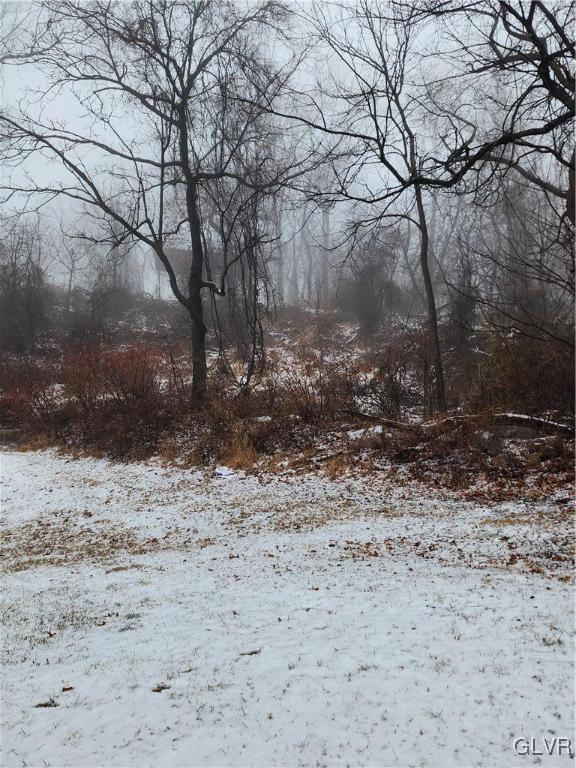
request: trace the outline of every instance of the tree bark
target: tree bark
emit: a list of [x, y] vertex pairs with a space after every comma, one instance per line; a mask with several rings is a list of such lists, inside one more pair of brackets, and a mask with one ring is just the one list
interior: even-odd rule
[[277, 270], [277, 291], [278, 301], [281, 306], [285, 304], [284, 258], [284, 247], [282, 239], [283, 238], [282, 217], [277, 198], [275, 196], [273, 202], [274, 217], [277, 240], [276, 248]]
[[299, 267], [296, 243], [296, 237], [293, 237], [292, 260], [290, 271], [290, 300], [293, 305], [297, 305], [299, 301], [300, 297], [299, 274], [298, 276]]
[[192, 261], [190, 273], [188, 291], [189, 311], [192, 323], [192, 360], [193, 364], [192, 387], [192, 406], [198, 406], [205, 400], [207, 387], [206, 336], [206, 327], [204, 320], [201, 290], [203, 277], [204, 256], [197, 202], [197, 192], [194, 184], [187, 192], [187, 199], [192, 249]]
[[[192, 385], [192, 407], [198, 407], [203, 403], [206, 397], [207, 389], [207, 373], [206, 350], [206, 328], [204, 324], [199, 324], [191, 314], [192, 322], [192, 332], [191, 336], [192, 346], [192, 362], [193, 366]], [[199, 294], [193, 300], [196, 307], [200, 307], [200, 312], [202, 312], [201, 298]]]
[[71, 301], [73, 281], [74, 274], [74, 270], [71, 268], [69, 272], [67, 291], [67, 307], [69, 312], [73, 306]]
[[576, 181], [576, 149], [572, 155], [569, 171], [569, 185], [567, 195], [566, 206], [567, 216], [574, 227], [576, 222], [575, 217], [576, 193], [575, 191]]
[[446, 412], [446, 399], [443, 367], [439, 337], [436, 305], [433, 286], [428, 262], [429, 248], [429, 237], [425, 210], [423, 204], [421, 188], [417, 185], [415, 189], [415, 195], [417, 207], [420, 236], [420, 261], [427, 303], [428, 323], [436, 381], [436, 392], [438, 411]]
[[327, 208], [322, 211], [322, 252], [321, 265], [320, 288], [320, 293], [323, 303], [327, 301], [329, 294], [329, 283], [328, 260], [329, 228], [329, 218], [330, 214]]
[[188, 119], [186, 102], [184, 99], [180, 107], [178, 123], [179, 134], [180, 161], [186, 184], [186, 206], [191, 242], [192, 258], [189, 276], [187, 307], [191, 318], [192, 328], [191, 338], [193, 371], [192, 378], [192, 407], [198, 407], [204, 402], [207, 390], [206, 335], [206, 326], [204, 322], [201, 290], [203, 286], [204, 256], [200, 217], [198, 209], [198, 193], [197, 184], [190, 166], [188, 139]]

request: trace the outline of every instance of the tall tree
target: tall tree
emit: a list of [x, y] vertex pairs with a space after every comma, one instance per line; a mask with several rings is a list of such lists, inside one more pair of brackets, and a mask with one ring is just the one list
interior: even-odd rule
[[[261, 95], [273, 101], [287, 74], [282, 67], [274, 68], [264, 55], [264, 34], [286, 20], [286, 10], [273, 0], [248, 4], [202, 0], [138, 0], [128, 3], [110, 0], [47, 0], [37, 5], [41, 28], [28, 52], [10, 56], [8, 63], [34, 60], [46, 79], [41, 105], [46, 105], [56, 92], [75, 97], [80, 118], [73, 122], [45, 118], [41, 109], [5, 108], [0, 112], [1, 158], [7, 166], [25, 165], [33, 154], [58, 164], [58, 180], [37, 184], [29, 173], [5, 173], [5, 199], [33, 200], [39, 194], [43, 201], [63, 195], [113, 222], [116, 247], [129, 240], [139, 242], [156, 255], [166, 271], [174, 295], [191, 317], [193, 373], [192, 397], [195, 404], [203, 401], [207, 389], [206, 340], [203, 295], [224, 293], [225, 283], [212, 281], [206, 242], [207, 218], [205, 212], [208, 187], [218, 182], [229, 197], [234, 197], [240, 187], [261, 192], [275, 189], [294, 169], [294, 154], [287, 168], [279, 165], [274, 142], [265, 132], [269, 121], [260, 105]], [[179, 281], [168, 250], [175, 245], [189, 250], [190, 260], [187, 283]]]
[[[334, 183], [319, 196], [370, 206], [373, 213], [364, 222], [376, 224], [400, 208], [403, 193], [412, 189], [411, 204], [404, 204], [404, 213], [416, 223], [420, 236], [420, 262], [425, 290], [436, 377], [438, 407], [444, 406], [442, 358], [438, 338], [434, 288], [430, 274], [426, 191], [433, 189], [475, 190], [495, 173], [510, 171], [538, 184], [545, 193], [566, 201], [566, 217], [574, 223], [574, 154], [571, 127], [574, 118], [573, 33], [574, 4], [563, 0], [510, 3], [503, 0], [426, 0], [420, 4], [402, 0], [383, 3], [362, 0], [352, 6], [338, 1], [313, 5], [306, 15], [329, 68], [317, 90], [295, 88], [292, 103], [282, 114], [325, 136], [325, 152], [338, 160], [332, 164]], [[534, 155], [544, 155], [558, 166], [551, 180], [545, 167], [534, 161]], [[313, 66], [322, 67], [319, 56]], [[347, 150], [347, 162], [339, 162]], [[325, 98], [316, 97], [319, 89]]]
[[332, 173], [331, 179], [327, 173], [314, 195], [325, 204], [345, 200], [371, 209], [365, 218], [354, 217], [353, 231], [378, 225], [386, 218], [405, 218], [413, 222], [419, 234], [419, 261], [426, 299], [429, 335], [435, 374], [437, 407], [443, 412], [447, 407], [436, 303], [429, 263], [430, 249], [424, 182], [417, 181], [431, 150], [425, 137], [417, 138], [421, 115], [417, 88], [411, 81], [418, 28], [414, 14], [390, 14], [389, 9], [366, 0], [353, 6], [337, 3], [315, 6], [310, 13], [309, 22], [314, 28], [318, 43], [332, 55], [333, 81], [321, 84], [325, 97], [322, 106], [313, 96], [300, 92], [295, 94], [300, 109], [296, 119], [326, 136], [327, 142], [324, 148]]

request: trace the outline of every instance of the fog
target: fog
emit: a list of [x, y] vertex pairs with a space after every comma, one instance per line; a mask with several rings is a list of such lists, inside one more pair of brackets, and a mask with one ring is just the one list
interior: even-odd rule
[[[139, 273], [133, 283], [198, 315], [208, 300], [216, 306], [247, 270], [259, 305], [339, 300], [358, 277], [370, 284], [367, 263], [394, 292], [414, 293], [405, 299], [406, 322], [425, 317], [431, 336], [441, 408], [445, 408], [438, 315], [453, 298], [465, 271], [478, 306], [491, 306], [491, 317], [536, 336], [568, 339], [565, 330], [572, 278], [561, 274], [564, 255], [541, 241], [572, 221], [570, 197], [571, 138], [567, 132], [572, 103], [562, 34], [571, 9], [561, 4], [551, 12], [500, 11], [488, 2], [484, 12], [452, 6], [317, 4], [152, 7], [149, 13], [139, 4], [106, 8], [45, 3], [5, 5], [2, 16], [3, 146], [4, 221], [43, 231], [45, 277], [72, 288], [65, 253], [84, 248], [84, 259], [74, 255], [73, 284], [89, 289], [97, 261], [123, 262], [124, 273]], [[554, 66], [544, 73], [522, 34], [528, 26], [554, 51]], [[520, 271], [538, 293], [548, 278], [546, 302], [524, 284], [522, 297], [501, 296], [501, 270], [508, 280]], [[374, 242], [391, 250], [393, 270], [375, 261]], [[511, 233], [521, 228], [532, 243], [516, 243]], [[172, 261], [181, 250], [189, 254], [190, 267]], [[519, 224], [537, 206], [539, 221]], [[502, 236], [509, 240], [506, 257], [497, 253]], [[525, 213], [517, 205], [533, 196]]]
[[0, 4], [0, 411], [3, 593], [2, 764], [8, 766], [359, 766], [524, 765], [573, 756], [573, 610], [574, 330], [574, 3], [563, 0], [382, 0], [283, 2], [273, 0], [33, 0]]

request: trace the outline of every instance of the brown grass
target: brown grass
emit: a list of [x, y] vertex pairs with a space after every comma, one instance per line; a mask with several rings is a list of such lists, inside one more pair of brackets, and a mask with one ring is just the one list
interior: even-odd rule
[[343, 453], [339, 453], [328, 460], [326, 467], [326, 474], [330, 479], [334, 480], [342, 476], [347, 470], [349, 465], [346, 457]]
[[232, 436], [228, 445], [221, 453], [219, 459], [225, 464], [235, 469], [250, 471], [254, 469], [254, 466], [258, 459], [258, 455], [253, 446], [249, 434], [243, 430], [241, 426], [237, 426]]

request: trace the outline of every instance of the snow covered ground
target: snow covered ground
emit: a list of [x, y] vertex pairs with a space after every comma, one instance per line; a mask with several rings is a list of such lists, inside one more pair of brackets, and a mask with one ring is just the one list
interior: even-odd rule
[[[3, 636], [2, 723], [2, 766], [268, 766], [272, 765], [455, 766], [573, 765], [567, 754], [547, 756], [543, 738], [573, 738], [573, 604], [571, 583], [572, 527], [563, 513], [567, 499], [552, 499], [547, 505], [507, 503], [488, 507], [429, 492], [386, 474], [331, 480], [315, 475], [248, 477], [222, 469], [209, 473], [143, 464], [118, 465], [95, 459], [72, 460], [44, 450], [36, 453], [5, 452], [2, 460]], [[512, 745], [518, 738], [533, 739], [541, 756], [518, 756]]]

